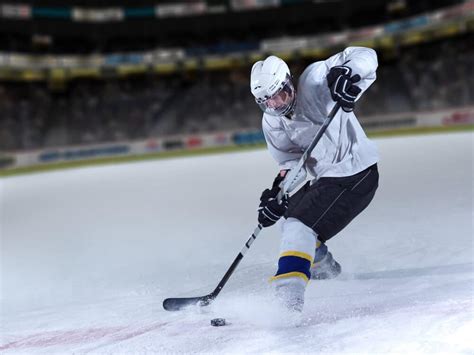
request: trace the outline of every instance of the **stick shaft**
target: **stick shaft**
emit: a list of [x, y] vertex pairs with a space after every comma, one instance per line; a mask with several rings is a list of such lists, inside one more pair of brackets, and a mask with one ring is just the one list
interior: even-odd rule
[[256, 239], [262, 229], [263, 228], [261, 224], [258, 224], [254, 231], [245, 244], [241, 251], [234, 260], [222, 279], [212, 293], [215, 298], [220, 292], [243, 258], [249, 249], [252, 244]]
[[340, 107], [339, 103], [336, 103], [318, 131], [308, 147], [304, 152], [297, 164], [294, 168], [289, 171], [288, 177], [283, 180], [280, 186], [280, 190], [276, 200], [280, 201], [287, 192], [291, 190], [297, 176], [311, 154], [313, 150], [325, 132], [327, 128], [336, 114]]

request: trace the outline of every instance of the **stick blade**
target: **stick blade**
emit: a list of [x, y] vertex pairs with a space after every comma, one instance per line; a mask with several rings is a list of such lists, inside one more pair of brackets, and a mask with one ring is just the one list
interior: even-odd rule
[[168, 298], [163, 301], [163, 308], [168, 311], [178, 311], [193, 305], [202, 307], [203, 306], [207, 306], [214, 299], [209, 295], [200, 297], [180, 298]]

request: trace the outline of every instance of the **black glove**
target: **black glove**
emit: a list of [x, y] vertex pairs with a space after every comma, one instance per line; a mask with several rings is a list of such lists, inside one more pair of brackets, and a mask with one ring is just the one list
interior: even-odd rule
[[360, 76], [356, 74], [351, 77], [351, 68], [344, 66], [336, 66], [331, 68], [327, 76], [327, 81], [331, 94], [332, 99], [340, 104], [341, 108], [346, 112], [350, 112], [353, 111], [355, 104], [355, 100], [357, 96], [361, 91], [359, 87], [353, 84], [361, 80]]
[[278, 203], [276, 198], [280, 190], [279, 185], [283, 180], [285, 175], [282, 176], [279, 172], [273, 183], [272, 188], [264, 190], [260, 198], [260, 203], [258, 211], [258, 222], [264, 227], [268, 227], [276, 223], [285, 213], [288, 207], [288, 196], [284, 195], [280, 203]]

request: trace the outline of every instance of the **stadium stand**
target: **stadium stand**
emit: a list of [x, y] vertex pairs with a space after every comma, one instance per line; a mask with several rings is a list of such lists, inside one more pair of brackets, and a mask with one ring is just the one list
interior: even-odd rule
[[[206, 70], [199, 66], [191, 70], [176, 70], [166, 74], [158, 74], [148, 71], [122, 77], [108, 76], [106, 71], [96, 78], [73, 79], [65, 83], [38, 80], [27, 81], [7, 80], [0, 82], [0, 151], [22, 151], [51, 147], [142, 139], [150, 137], [162, 137], [182, 134], [227, 131], [249, 128], [259, 129], [261, 114], [248, 89], [250, 61], [243, 65], [237, 65], [217, 70]], [[474, 36], [471, 31], [452, 37], [432, 40], [414, 45], [402, 45], [378, 50], [380, 63], [377, 81], [357, 106], [359, 117], [373, 116], [392, 113], [423, 111], [474, 105], [474, 73], [472, 64], [474, 60]], [[187, 55], [198, 55], [211, 54], [215, 51], [244, 50], [249, 42], [239, 42], [232, 38], [224, 36], [223, 42], [210, 44], [202, 39], [186, 47]], [[291, 56], [289, 63], [296, 78], [314, 58]], [[32, 49], [16, 45], [17, 37], [12, 35], [3, 45], [28, 51]], [[430, 7], [426, 2], [419, 2], [407, 16]], [[373, 18], [357, 19], [362, 23], [372, 23]], [[54, 45], [54, 52], [70, 48]], [[433, 7], [444, 5], [443, 1], [433, 3]], [[119, 49], [135, 47], [126, 45], [127, 41]], [[330, 48], [333, 53], [343, 48]]]

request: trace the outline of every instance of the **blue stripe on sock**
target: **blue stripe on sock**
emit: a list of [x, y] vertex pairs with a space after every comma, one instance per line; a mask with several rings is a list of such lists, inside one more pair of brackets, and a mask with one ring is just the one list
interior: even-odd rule
[[280, 258], [278, 264], [278, 268], [277, 272], [275, 276], [293, 272], [299, 272], [305, 274], [309, 279], [311, 275], [310, 270], [311, 264], [309, 260], [295, 256], [284, 256]]

